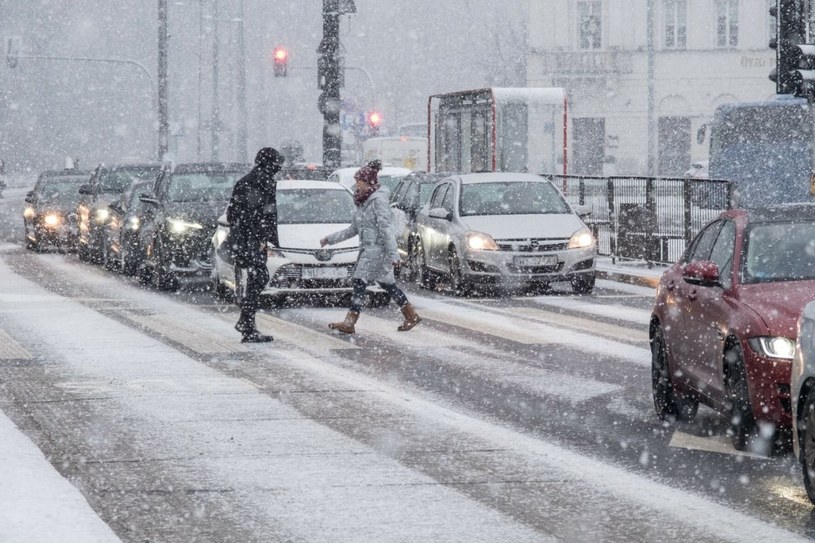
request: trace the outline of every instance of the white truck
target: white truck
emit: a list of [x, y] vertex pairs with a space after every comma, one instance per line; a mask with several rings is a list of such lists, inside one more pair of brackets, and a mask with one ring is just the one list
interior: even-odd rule
[[423, 137], [396, 136], [394, 137], [373, 137], [366, 140], [363, 144], [363, 161], [367, 162], [378, 158], [385, 165], [408, 168], [415, 171], [425, 171], [427, 164], [427, 139]]

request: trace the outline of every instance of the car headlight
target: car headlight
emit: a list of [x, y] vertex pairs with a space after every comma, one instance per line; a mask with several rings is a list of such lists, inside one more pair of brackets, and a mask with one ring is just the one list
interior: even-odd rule
[[198, 230], [203, 229], [203, 225], [194, 222], [190, 222], [179, 219], [174, 219], [170, 218], [172, 219], [167, 219], [167, 223], [169, 228], [172, 233], [177, 234], [183, 234], [188, 232], [191, 230]]
[[567, 248], [571, 249], [592, 247], [595, 241], [591, 231], [587, 228], [582, 228], [571, 235]]
[[133, 216], [128, 219], [128, 227], [133, 230], [138, 230], [140, 227], [140, 221], [139, 217]]
[[23, 213], [25, 219], [33, 219], [36, 215], [36, 211], [33, 207], [27, 206], [26, 206]]
[[498, 246], [492, 237], [486, 234], [478, 232], [470, 232], [466, 234], [466, 243], [469, 248], [475, 250], [499, 250]]
[[59, 214], [53, 213], [49, 213], [44, 216], [43, 220], [44, 224], [48, 227], [55, 227], [62, 223], [62, 218]]
[[108, 209], [103, 208], [95, 210], [94, 217], [95, 222], [99, 224], [104, 224], [108, 219], [110, 214]]
[[795, 347], [795, 342], [789, 338], [779, 337], [754, 337], [747, 340], [750, 346], [755, 352], [773, 358], [792, 360], [794, 355]]

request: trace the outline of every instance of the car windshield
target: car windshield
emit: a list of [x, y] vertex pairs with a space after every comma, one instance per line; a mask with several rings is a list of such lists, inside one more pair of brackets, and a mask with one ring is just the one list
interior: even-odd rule
[[392, 192], [397, 184], [404, 176], [400, 176], [386, 175], [378, 174], [377, 178], [381, 186], [387, 187]]
[[122, 193], [128, 189], [134, 182], [155, 180], [160, 170], [159, 166], [151, 167], [144, 167], [136, 167], [124, 169], [118, 169], [102, 175], [99, 181], [98, 193]]
[[327, 189], [288, 189], [277, 191], [277, 215], [279, 224], [304, 224], [349, 223], [355, 208], [352, 195], [345, 190]]
[[518, 182], [503, 182], [463, 184], [460, 199], [460, 216], [481, 215], [555, 214], [562, 214], [569, 213], [569, 209], [565, 201], [551, 184], [546, 182]]
[[231, 196], [232, 190], [236, 181], [246, 173], [244, 172], [198, 172], [175, 174], [171, 179], [167, 190], [168, 200], [174, 202], [227, 201]]
[[81, 185], [87, 181], [87, 177], [83, 176], [79, 177], [63, 178], [43, 181], [38, 190], [38, 201], [41, 203], [56, 203], [73, 205], [79, 203], [79, 195], [78, 190]]
[[815, 222], [791, 222], [789, 223], [779, 223], [757, 224], [751, 227], [748, 231], [744, 262], [744, 283], [753, 283], [815, 279]]

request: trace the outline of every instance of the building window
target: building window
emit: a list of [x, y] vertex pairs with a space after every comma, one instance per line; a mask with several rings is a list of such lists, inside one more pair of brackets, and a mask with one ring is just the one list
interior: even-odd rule
[[738, 46], [738, 0], [715, 0], [715, 7], [716, 47], [734, 47]]
[[579, 39], [579, 45], [580, 49], [600, 49], [601, 45], [602, 26], [601, 21], [601, 1], [579, 1], [577, 4], [578, 11]]
[[687, 0], [665, 0], [664, 5], [664, 44], [666, 48], [685, 49], [687, 44]]

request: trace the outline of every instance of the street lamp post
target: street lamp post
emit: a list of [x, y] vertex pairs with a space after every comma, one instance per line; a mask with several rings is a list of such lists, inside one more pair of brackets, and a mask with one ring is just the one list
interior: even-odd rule
[[168, 109], [167, 52], [168, 41], [167, 24], [167, 0], [158, 0], [158, 94], [157, 98], [158, 116], [158, 160], [163, 160], [168, 151], [168, 134], [169, 130]]
[[218, 39], [218, 0], [212, 0], [212, 14], [213, 50], [212, 69], [213, 91], [210, 126], [211, 130], [211, 160], [216, 162], [219, 158], [220, 117], [219, 103], [219, 93], [218, 89], [219, 85], [219, 68]]

